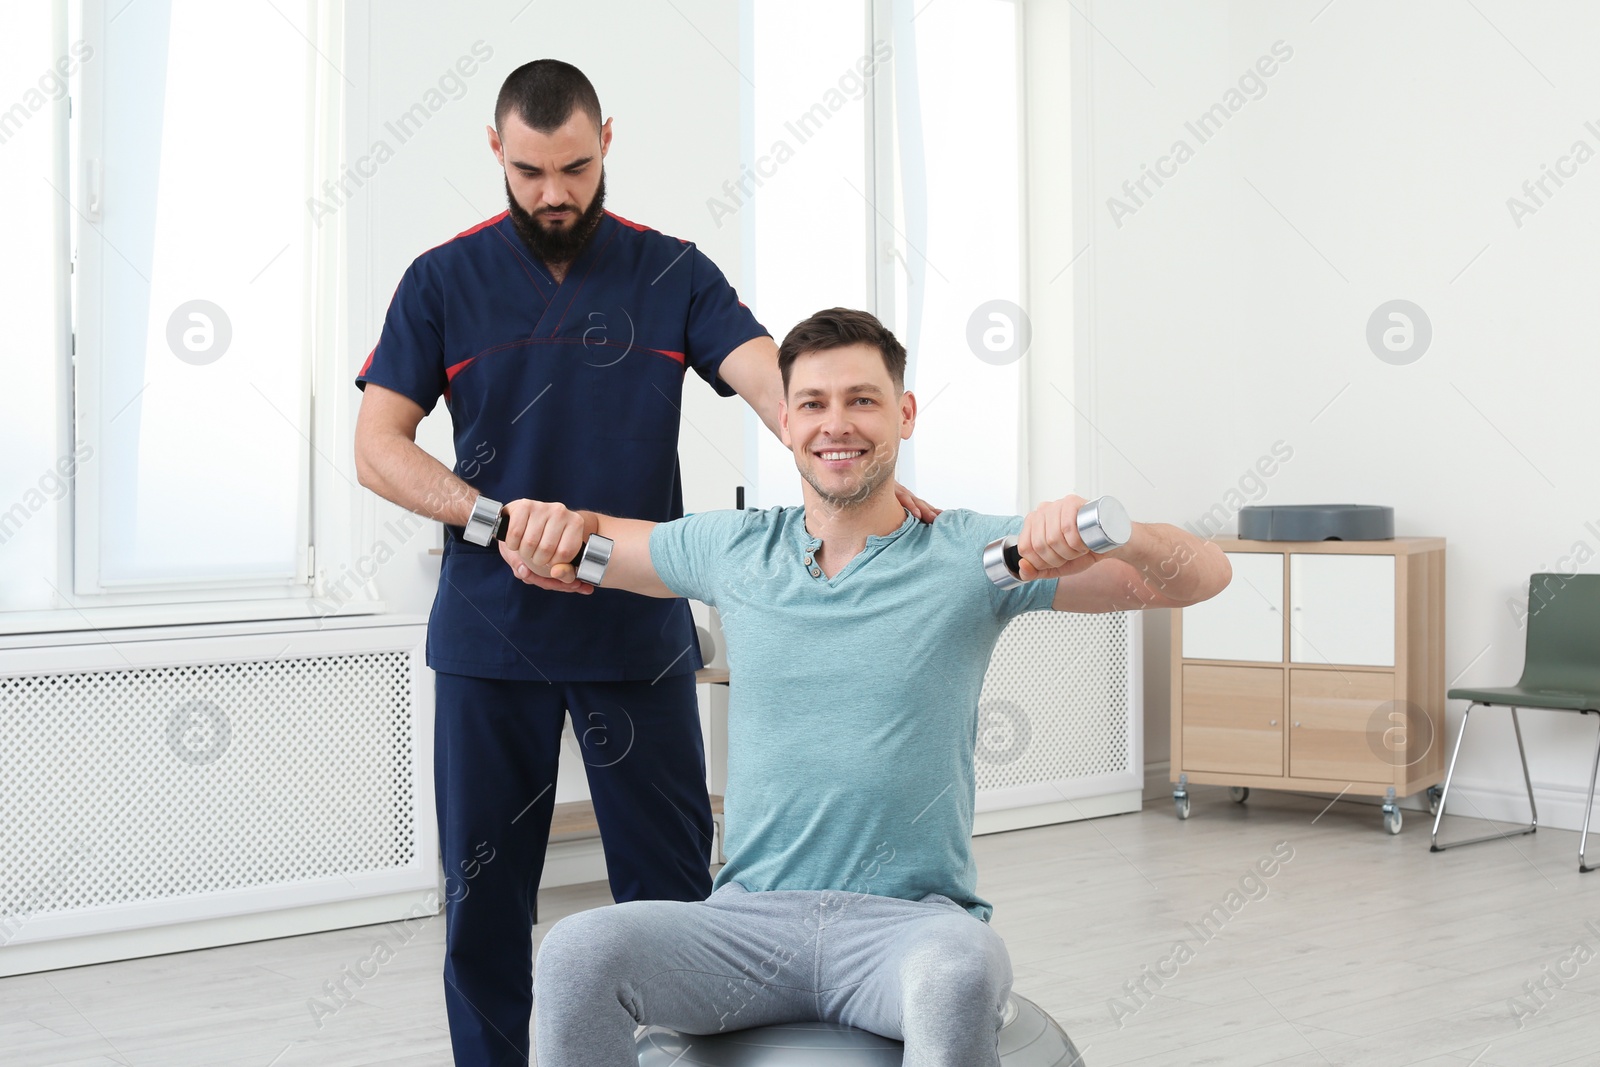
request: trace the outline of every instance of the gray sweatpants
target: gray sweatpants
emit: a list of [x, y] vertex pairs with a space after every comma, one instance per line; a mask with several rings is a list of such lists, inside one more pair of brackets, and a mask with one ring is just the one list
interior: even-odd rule
[[946, 897], [935, 895], [916, 901], [837, 891], [780, 891], [753, 893], [729, 883], [703, 902], [635, 901], [574, 914], [554, 925], [540, 946], [535, 969], [535, 1036], [539, 1067], [636, 1067], [635, 1025], [662, 1025], [690, 1034], [710, 1034], [768, 1024], [813, 1020], [841, 1023], [905, 1041], [904, 1067], [996, 1067], [999, 1028], [1011, 983], [1010, 961], [1002, 940], [989, 926]]

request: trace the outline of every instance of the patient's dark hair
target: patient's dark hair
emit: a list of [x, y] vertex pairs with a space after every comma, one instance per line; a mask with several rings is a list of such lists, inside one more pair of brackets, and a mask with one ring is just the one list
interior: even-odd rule
[[836, 307], [818, 312], [794, 326], [785, 337], [779, 349], [778, 361], [785, 392], [788, 388], [793, 364], [800, 355], [862, 344], [873, 346], [880, 352], [896, 389], [903, 392], [907, 352], [892, 332], [873, 315], [865, 311]]
[[547, 134], [563, 126], [576, 110], [582, 110], [600, 128], [603, 120], [597, 95], [588, 78], [576, 66], [554, 59], [540, 59], [524, 64], [513, 71], [502, 84], [496, 104], [495, 119], [496, 130], [502, 130], [506, 116], [514, 110], [522, 121], [535, 130]]

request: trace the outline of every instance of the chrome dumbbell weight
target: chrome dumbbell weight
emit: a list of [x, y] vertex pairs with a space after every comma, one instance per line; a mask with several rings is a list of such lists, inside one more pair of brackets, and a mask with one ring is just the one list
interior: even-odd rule
[[[1112, 496], [1103, 496], [1080, 506], [1076, 516], [1077, 529], [1086, 546], [1093, 552], [1105, 551], [1127, 544], [1132, 535], [1132, 522], [1122, 504]], [[1002, 589], [1010, 589], [1024, 584], [1020, 576], [1020, 555], [1017, 536], [1012, 535], [992, 542], [984, 548], [983, 561], [985, 573], [996, 586]]]

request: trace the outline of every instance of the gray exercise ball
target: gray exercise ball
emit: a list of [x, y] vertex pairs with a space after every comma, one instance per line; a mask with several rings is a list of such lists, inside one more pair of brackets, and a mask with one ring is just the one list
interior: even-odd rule
[[[650, 1027], [640, 1036], [637, 1046], [639, 1067], [901, 1067], [903, 1043], [861, 1030], [826, 1022], [799, 1022], [707, 1035], [685, 1035], [663, 1027]], [[1080, 1055], [1061, 1027], [1031, 1001], [1012, 993], [998, 1040], [1003, 1067], [1085, 1067]]]

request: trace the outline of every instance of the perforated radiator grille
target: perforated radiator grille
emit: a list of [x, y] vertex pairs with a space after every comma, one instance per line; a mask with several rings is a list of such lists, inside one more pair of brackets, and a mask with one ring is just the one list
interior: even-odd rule
[[37, 914], [303, 881], [401, 867], [414, 856], [411, 672], [407, 652], [386, 651], [289, 659], [0, 678], [0, 916], [10, 928]]
[[1091, 615], [1062, 612], [1032, 612], [1015, 618], [1004, 631], [991, 658], [980, 699], [976, 768], [979, 791], [1129, 771], [1131, 767], [1129, 658], [1130, 622], [1125, 612]]

